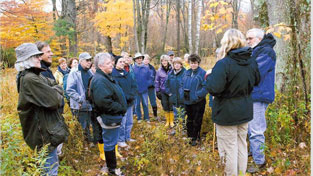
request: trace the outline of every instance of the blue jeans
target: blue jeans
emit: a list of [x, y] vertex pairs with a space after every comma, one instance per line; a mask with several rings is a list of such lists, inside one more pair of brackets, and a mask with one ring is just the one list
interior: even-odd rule
[[102, 128], [102, 134], [104, 146], [104, 151], [111, 151], [115, 149], [115, 145], [117, 144], [119, 136], [119, 129], [121, 128], [107, 129]]
[[91, 116], [91, 111], [81, 111], [75, 110], [74, 113], [77, 117], [78, 115], [78, 120], [81, 125], [84, 132], [85, 140], [88, 140], [90, 142], [92, 141], [90, 132]]
[[141, 111], [141, 107], [140, 104], [142, 103], [144, 114], [144, 118], [145, 120], [149, 120], [149, 116], [148, 103], [148, 92], [144, 93], [138, 93], [136, 97], [136, 108], [137, 120], [141, 120], [142, 115]]
[[57, 148], [52, 151], [52, 152], [48, 154], [47, 159], [44, 165], [44, 171], [43, 175], [46, 176], [46, 175], [50, 176], [54, 176], [58, 175], [58, 170], [59, 164], [57, 152]]
[[123, 117], [119, 131], [119, 140], [117, 141], [121, 142], [125, 142], [129, 140], [130, 140], [131, 131], [133, 124], [133, 106], [129, 106], [131, 107], [128, 107], [127, 111], [124, 117]]
[[266, 123], [265, 114], [266, 109], [268, 105], [267, 103], [259, 102], [254, 102], [253, 105], [253, 120], [250, 121], [248, 125], [248, 133], [250, 144], [250, 150], [252, 154], [254, 162], [257, 164], [263, 164], [265, 161], [264, 149], [265, 145], [265, 138], [264, 133], [267, 127]]
[[149, 88], [148, 89], [148, 94], [151, 106], [153, 107], [157, 107], [156, 101], [156, 97], [155, 88], [153, 87]]

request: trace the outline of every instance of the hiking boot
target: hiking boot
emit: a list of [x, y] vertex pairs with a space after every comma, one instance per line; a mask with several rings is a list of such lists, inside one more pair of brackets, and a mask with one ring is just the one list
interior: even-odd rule
[[136, 140], [131, 138], [127, 141], [130, 142], [136, 142]]
[[124, 142], [118, 142], [118, 144], [117, 142], [118, 146], [123, 148], [129, 146]]
[[266, 163], [262, 164], [255, 164], [255, 166], [251, 166], [247, 169], [247, 173], [256, 173], [260, 171], [260, 169], [264, 168], [266, 165]]
[[120, 169], [110, 169], [109, 167], [108, 171], [109, 169], [109, 175], [123, 176], [125, 175], [122, 173]]
[[197, 145], [197, 141], [196, 140], [192, 140], [191, 142], [191, 146], [196, 146]]

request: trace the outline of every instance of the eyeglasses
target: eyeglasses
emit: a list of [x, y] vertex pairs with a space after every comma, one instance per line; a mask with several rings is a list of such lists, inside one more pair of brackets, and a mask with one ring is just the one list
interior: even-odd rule
[[91, 59], [86, 59], [87, 62], [91, 62]]
[[245, 39], [248, 41], [252, 40], [256, 37], [249, 37]]
[[41, 54], [37, 55], [35, 55], [32, 57], [39, 58], [43, 55]]

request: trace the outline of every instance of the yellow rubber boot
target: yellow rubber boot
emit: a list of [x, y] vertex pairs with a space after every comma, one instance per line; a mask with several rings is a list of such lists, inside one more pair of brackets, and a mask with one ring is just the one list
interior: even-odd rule
[[104, 144], [102, 144], [98, 143], [98, 146], [100, 154], [100, 159], [104, 161], [105, 161], [104, 147]]
[[169, 119], [170, 121], [169, 116], [169, 112], [165, 112], [166, 123], [165, 126], [166, 127], [170, 126], [169, 125]]
[[169, 121], [171, 129], [173, 126], [174, 128], [174, 112], [172, 111], [170, 112], [169, 113]]
[[118, 151], [118, 145], [115, 145], [115, 150], [116, 156], [117, 158], [121, 158], [122, 156]]

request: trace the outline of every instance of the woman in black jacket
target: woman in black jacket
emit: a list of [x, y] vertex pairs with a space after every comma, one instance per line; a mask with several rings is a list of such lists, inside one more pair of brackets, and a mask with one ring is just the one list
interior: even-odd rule
[[226, 159], [226, 164], [225, 171], [226, 175], [237, 175], [241, 174], [245, 175], [248, 160], [246, 136], [247, 136], [248, 123], [253, 117], [253, 104], [251, 94], [253, 87], [259, 83], [259, 77], [260, 77], [257, 64], [251, 56], [252, 51], [250, 47], [245, 47], [246, 43], [244, 35], [239, 30], [233, 29], [229, 29], [224, 35], [221, 41], [221, 47], [219, 55], [220, 60], [216, 64], [207, 78], [203, 89], [198, 92], [198, 96], [204, 96], [208, 92], [214, 96], [212, 111], [212, 118], [214, 123], [216, 123], [217, 139], [220, 156], [222, 160]]
[[111, 74], [113, 69], [113, 60], [112, 56], [108, 53], [98, 53], [95, 57], [96, 72], [93, 77], [91, 83], [90, 90], [91, 96], [95, 106], [96, 111], [98, 116], [97, 119], [100, 124], [102, 128], [102, 136], [104, 145], [105, 157], [107, 166], [110, 174], [116, 175], [120, 172], [115, 168], [117, 167], [115, 147], [118, 141], [120, 125], [121, 125], [122, 119], [125, 114], [127, 110], [127, 103], [123, 91], [116, 81], [113, 78]]

